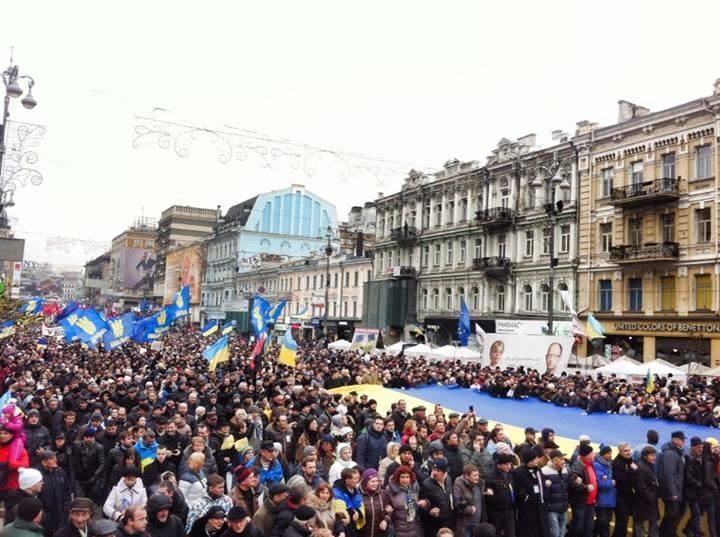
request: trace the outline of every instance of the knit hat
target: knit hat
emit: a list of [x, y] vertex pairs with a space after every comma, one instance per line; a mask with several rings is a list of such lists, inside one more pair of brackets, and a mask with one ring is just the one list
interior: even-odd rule
[[591, 445], [587, 444], [581, 444], [579, 448], [578, 452], [580, 456], [586, 456], [592, 453], [593, 449]]
[[36, 497], [32, 496], [24, 499], [18, 504], [17, 511], [17, 518], [27, 521], [32, 521], [42, 510], [42, 502]]
[[249, 515], [248, 511], [244, 507], [240, 506], [235, 506], [230, 509], [227, 516], [228, 520], [241, 520], [247, 518]]
[[117, 523], [111, 520], [104, 519], [100, 519], [93, 522], [91, 526], [93, 531], [91, 532], [97, 537], [114, 536], [117, 529]]
[[600, 446], [599, 453], [601, 456], [607, 453], [611, 453], [612, 452], [612, 448], [609, 446], [604, 444]]
[[288, 492], [288, 488], [285, 484], [279, 483], [274, 483], [269, 486], [268, 492], [268, 496], [271, 498], [280, 494]]
[[434, 459], [431, 463], [432, 468], [438, 470], [445, 472], [447, 472], [448, 468], [448, 462], [445, 458], [442, 458], [438, 459]]
[[401, 454], [405, 452], [411, 452], [412, 454], [413, 450], [412, 447], [408, 444], [403, 444], [399, 449], [399, 453]]
[[310, 520], [314, 517], [316, 513], [315, 509], [307, 505], [300, 505], [294, 512], [294, 516], [296, 520], [303, 522]]
[[695, 436], [691, 438], [690, 443], [691, 447], [693, 447], [698, 446], [703, 444], [702, 439], [696, 436]]
[[367, 468], [362, 474], [361, 482], [361, 486], [364, 488], [368, 481], [374, 477], [379, 477], [379, 475], [378, 471], [372, 468]]
[[514, 463], [515, 459], [513, 454], [511, 453], [497, 453], [493, 456], [496, 460], [497, 464], [501, 464]]
[[31, 468], [19, 468], [19, 488], [22, 490], [26, 490], [43, 480], [42, 474], [38, 470]]
[[258, 472], [257, 468], [249, 468], [244, 466], [240, 466], [235, 469], [235, 473], [236, 483], [241, 483], [253, 474], [257, 474]]
[[428, 448], [428, 453], [431, 454], [435, 452], [442, 451], [443, 451], [443, 446], [441, 441], [440, 440], [436, 440], [429, 443]]

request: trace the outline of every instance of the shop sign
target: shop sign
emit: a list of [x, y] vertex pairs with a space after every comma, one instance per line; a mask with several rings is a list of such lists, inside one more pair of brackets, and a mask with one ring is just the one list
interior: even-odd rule
[[714, 322], [692, 322], [640, 321], [622, 321], [620, 322], [614, 322], [614, 331], [621, 331], [644, 332], [664, 332], [687, 333], [696, 333], [700, 332], [713, 333], [720, 333], [720, 323]]

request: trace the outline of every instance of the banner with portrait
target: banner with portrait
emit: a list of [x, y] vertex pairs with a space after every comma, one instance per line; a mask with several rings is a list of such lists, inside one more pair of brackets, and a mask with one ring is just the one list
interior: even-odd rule
[[573, 342], [573, 337], [520, 335], [510, 334], [487, 334], [483, 351], [482, 364], [486, 366], [503, 368], [510, 367], [521, 367], [538, 370], [542, 374], [547, 372], [557, 375], [566, 370]]
[[370, 353], [376, 347], [379, 334], [379, 329], [357, 327], [354, 331], [350, 349], [354, 351], [359, 350]]

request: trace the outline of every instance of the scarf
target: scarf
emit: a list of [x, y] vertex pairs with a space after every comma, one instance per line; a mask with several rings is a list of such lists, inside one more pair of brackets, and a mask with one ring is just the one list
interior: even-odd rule
[[403, 491], [405, 495], [405, 500], [406, 518], [407, 522], [414, 522], [417, 512], [417, 499], [415, 495], [411, 486], [406, 487], [400, 487], [401, 491]]

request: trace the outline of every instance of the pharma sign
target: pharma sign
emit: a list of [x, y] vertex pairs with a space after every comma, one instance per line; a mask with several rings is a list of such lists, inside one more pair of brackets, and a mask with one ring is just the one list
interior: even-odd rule
[[486, 366], [503, 368], [510, 367], [523, 367], [527, 369], [537, 369], [541, 374], [548, 373], [558, 375], [566, 369], [573, 342], [573, 337], [553, 336], [536, 336], [501, 334], [487, 334], [482, 359], [482, 365]]
[[[495, 322], [496, 326], [495, 331], [498, 334], [535, 335], [546, 335], [547, 325], [547, 321], [533, 321], [507, 320], [497, 319]], [[572, 336], [571, 321], [555, 321], [553, 324], [553, 333], [557, 336]]]

